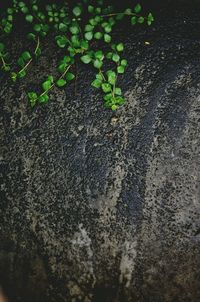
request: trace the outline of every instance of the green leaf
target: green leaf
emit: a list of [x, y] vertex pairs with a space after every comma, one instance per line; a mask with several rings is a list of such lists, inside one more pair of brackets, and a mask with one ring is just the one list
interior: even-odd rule
[[123, 43], [118, 43], [120, 44], [117, 44], [116, 48], [118, 52], [122, 52], [124, 50], [124, 46]]
[[147, 19], [147, 24], [150, 26], [154, 20], [154, 18], [152, 14], [153, 13], [149, 13]]
[[103, 60], [104, 56], [103, 52], [100, 50], [98, 51], [96, 51], [95, 54], [95, 58], [101, 60]]
[[93, 31], [94, 27], [93, 25], [89, 24], [88, 23], [85, 27], [85, 31], [88, 32]]
[[100, 69], [102, 67], [103, 63], [103, 62], [98, 59], [96, 59], [93, 64], [95, 68]]
[[45, 37], [47, 33], [43, 31], [40, 32], [40, 33], [42, 37]]
[[38, 96], [37, 95], [35, 92], [29, 92], [28, 95], [29, 99], [31, 99], [36, 100]]
[[91, 32], [86, 32], [84, 36], [85, 36], [85, 39], [89, 41], [92, 40], [93, 36], [93, 33]]
[[44, 82], [43, 81], [42, 87], [44, 91], [46, 91], [50, 89], [51, 87], [51, 82], [52, 81], [48, 80]]
[[88, 41], [84, 40], [82, 40], [80, 46], [81, 44], [81, 48], [84, 50], [87, 50], [89, 48], [89, 44]]
[[60, 73], [64, 73], [65, 70], [67, 65], [65, 64], [67, 63], [63, 63], [58, 66], [58, 70]]
[[66, 36], [62, 35], [63, 36], [56, 36], [56, 40], [57, 44], [60, 48], [64, 48], [68, 42], [68, 40]]
[[112, 50], [116, 50], [116, 44], [113, 43], [111, 46]]
[[6, 33], [10, 33], [12, 29], [12, 24], [8, 22], [6, 22], [6, 26], [4, 28], [4, 32]]
[[91, 5], [88, 6], [88, 11], [89, 13], [93, 13], [94, 11], [94, 7]]
[[97, 73], [99, 74], [96, 74], [96, 79], [100, 80], [102, 82], [104, 79], [102, 74], [101, 73]]
[[73, 13], [76, 17], [80, 16], [82, 11], [80, 7], [78, 6], [76, 6], [75, 8], [74, 6]]
[[63, 32], [66, 32], [68, 30], [68, 26], [65, 24], [61, 22], [58, 26], [59, 30]]
[[69, 52], [71, 58], [73, 58], [76, 54], [76, 52], [73, 47], [69, 46], [67, 49]]
[[105, 35], [104, 33], [104, 40], [106, 43], [110, 43], [112, 38], [111, 37], [110, 35], [106, 33]]
[[56, 83], [58, 87], [62, 87], [65, 86], [67, 82], [65, 82], [67, 81], [63, 79], [59, 79], [59, 81], [58, 79]]
[[132, 14], [132, 10], [129, 8], [127, 8], [124, 13], [127, 15], [131, 15]]
[[125, 103], [125, 99], [121, 96], [117, 96], [115, 99], [115, 104], [122, 105]]
[[18, 3], [18, 4], [20, 8], [24, 7], [25, 5], [25, 3], [21, 1]]
[[116, 105], [112, 105], [111, 108], [113, 111], [117, 110], [118, 108], [118, 106]]
[[69, 28], [69, 29], [71, 33], [75, 35], [79, 33], [79, 29], [77, 25], [74, 25]]
[[89, 21], [89, 22], [92, 26], [96, 26], [97, 24], [96, 20], [94, 19], [96, 18], [91, 18]]
[[64, 56], [63, 61], [63, 63], [67, 63], [71, 62], [72, 58], [69, 56]]
[[34, 12], [38, 11], [38, 6], [37, 5], [33, 5], [32, 7], [33, 11], [36, 11]]
[[25, 70], [21, 70], [21, 72], [20, 70], [18, 74], [19, 78], [22, 78], [26, 76], [26, 71]]
[[7, 19], [9, 20], [7, 21], [13, 21], [13, 16], [12, 15], [8, 15]]
[[9, 72], [11, 68], [9, 67], [11, 66], [5, 65], [1, 68], [3, 68], [3, 70], [7, 72], [8, 70]]
[[31, 102], [34, 101], [38, 98], [37, 93], [33, 92], [28, 92], [28, 97]]
[[102, 86], [102, 90], [106, 93], [111, 92], [112, 91], [111, 86], [109, 83], [103, 83]]
[[114, 18], [112, 17], [111, 16], [108, 20], [109, 23], [111, 27], [116, 24], [116, 22]]
[[53, 77], [53, 75], [52, 77], [51, 75], [47, 77], [47, 80], [51, 82], [52, 85], [54, 80]]
[[67, 72], [66, 75], [66, 80], [69, 81], [73, 80], [75, 77], [75, 75], [73, 73], [69, 72]]
[[108, 52], [106, 55], [107, 60], [108, 59], [112, 59], [113, 53], [112, 52]]
[[27, 38], [30, 40], [35, 40], [36, 36], [34, 33], [28, 33]]
[[38, 99], [39, 104], [40, 103], [44, 103], [48, 102], [49, 98], [50, 97], [46, 94], [39, 96]]
[[104, 98], [105, 101], [110, 101], [112, 98], [112, 93], [109, 93], [105, 95]]
[[72, 35], [71, 40], [74, 48], [79, 48], [80, 46], [80, 41], [78, 37], [78, 35]]
[[31, 107], [34, 107], [36, 103], [38, 97], [36, 93], [32, 92], [29, 92], [28, 95], [29, 101], [31, 105]]
[[29, 99], [30, 104], [32, 108], [36, 105], [36, 100]]
[[103, 36], [104, 35], [100, 32], [96, 32], [94, 35], [94, 38], [98, 40], [100, 40]]
[[110, 24], [108, 22], [104, 22], [100, 25], [104, 28], [108, 25]]
[[137, 13], [141, 12], [141, 10], [142, 8], [140, 4], [137, 4], [134, 9], [135, 13]]
[[33, 16], [29, 14], [30, 15], [26, 15], [25, 19], [27, 20], [25, 21], [32, 23], [33, 21]]
[[24, 60], [27, 61], [31, 59], [31, 55], [30, 52], [26, 51], [21, 54], [23, 55], [21, 55]]
[[116, 20], [122, 20], [124, 17], [124, 13], [120, 13], [116, 16]]
[[45, 16], [42, 12], [38, 12], [37, 15], [37, 17], [43, 21], [45, 21], [46, 17]]
[[115, 88], [115, 91], [114, 91], [116, 95], [121, 95], [122, 93], [121, 88]]
[[101, 13], [101, 8], [99, 7], [98, 6], [95, 10], [96, 13], [99, 14]]
[[42, 30], [46, 33], [49, 31], [50, 27], [48, 24], [43, 24], [42, 26]]
[[110, 70], [107, 72], [108, 80], [108, 82], [112, 85], [114, 85], [116, 81], [116, 76], [115, 72], [114, 72]]
[[125, 71], [125, 67], [123, 66], [118, 66], [117, 68], [117, 72], [121, 74], [123, 74]]
[[106, 33], [110, 33], [112, 30], [112, 28], [109, 23], [104, 29]]
[[124, 59], [121, 61], [121, 65], [125, 67], [126, 67], [128, 63], [126, 59]]
[[11, 72], [11, 78], [14, 83], [17, 79], [17, 73], [13, 72]]
[[103, 82], [99, 79], [95, 79], [91, 84], [92, 86], [96, 88], [100, 88], [102, 83]]
[[142, 16], [138, 18], [138, 23], [142, 24], [143, 22], [144, 24], [144, 19], [145, 21], [144, 16], [143, 18]]
[[92, 60], [92, 59], [89, 55], [85, 55], [81, 57], [81, 61], [86, 64], [90, 63]]
[[28, 11], [28, 7], [25, 7], [25, 6], [21, 8], [21, 12], [25, 14], [27, 14], [29, 10]]
[[34, 29], [36, 32], [40, 32], [42, 28], [41, 25], [42, 24], [35, 24], [34, 27]]
[[13, 14], [13, 12], [14, 12], [12, 8], [8, 8], [7, 11], [8, 14]]
[[22, 57], [19, 57], [18, 61], [17, 59], [17, 62], [20, 67], [24, 67], [25, 65], [24, 59]]
[[137, 17], [135, 16], [134, 15], [131, 19], [131, 24], [134, 25], [137, 23]]
[[121, 57], [117, 54], [113, 54], [112, 59], [113, 61], [117, 63], [118, 61], [119, 63], [120, 58]]
[[98, 16], [95, 16], [94, 20], [95, 18], [95, 22], [100, 23], [102, 21], [102, 17], [97, 15]]

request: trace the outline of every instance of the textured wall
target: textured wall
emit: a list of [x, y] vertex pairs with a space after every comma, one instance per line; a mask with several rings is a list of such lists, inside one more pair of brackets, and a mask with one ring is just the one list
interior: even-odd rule
[[[128, 34], [123, 28], [115, 34], [117, 39], [125, 42], [129, 66], [126, 74], [121, 81], [127, 100], [127, 104], [115, 113], [103, 109], [100, 94], [89, 85], [94, 76], [92, 71], [78, 65], [76, 96], [73, 83], [65, 90], [54, 89], [49, 104], [33, 109], [28, 106], [24, 88], [37, 86], [56, 62], [57, 53], [52, 54], [53, 45], [49, 42], [40, 61], [23, 81], [12, 85], [5, 77], [1, 76], [0, 103], [0, 136], [1, 140], [0, 155], [1, 198], [0, 209], [0, 273], [1, 283], [8, 292], [12, 301], [49, 302], [91, 301], [98, 302], [195, 302], [200, 301], [200, 152], [200, 28], [199, 18], [200, 4], [192, 9], [181, 6], [168, 10], [156, 11], [157, 21], [152, 28], [139, 28]], [[22, 43], [19, 36], [15, 45]], [[145, 45], [144, 41], [150, 41], [150, 46]]]

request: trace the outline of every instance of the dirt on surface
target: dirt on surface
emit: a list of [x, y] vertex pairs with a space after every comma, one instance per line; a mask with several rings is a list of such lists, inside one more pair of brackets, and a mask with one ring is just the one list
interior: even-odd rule
[[[49, 104], [30, 109], [24, 90], [28, 87], [37, 87], [48, 73], [50, 66], [55, 65], [57, 54], [52, 52], [51, 42], [46, 47], [40, 60], [22, 81], [12, 85], [4, 75], [0, 79], [0, 182], [1, 186], [0, 205], [0, 281], [11, 302], [78, 302], [200, 302], [200, 128], [200, 1], [169, 1], [159, 5], [158, 1], [152, 5], [156, 20], [152, 28], [140, 27], [130, 30], [127, 26], [116, 29], [115, 40], [126, 43], [124, 56], [129, 62], [127, 72], [119, 81], [128, 102], [115, 113], [102, 107], [102, 95], [89, 85], [94, 78], [94, 71], [79, 65], [76, 93], [72, 82], [65, 90], [56, 89], [51, 93]], [[17, 43], [22, 43], [19, 36]]]

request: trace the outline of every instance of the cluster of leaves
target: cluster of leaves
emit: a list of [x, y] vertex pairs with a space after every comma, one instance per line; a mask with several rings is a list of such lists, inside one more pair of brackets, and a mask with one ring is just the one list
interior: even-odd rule
[[[154, 20], [153, 16], [150, 12], [146, 17], [141, 15], [142, 8], [140, 4], [135, 4], [132, 9], [128, 8], [121, 12], [115, 12], [114, 7], [105, 5], [103, 0], [92, 1], [88, 0], [83, 0], [73, 7], [69, 8], [68, 4], [63, 0], [63, 5], [49, 4], [43, 8], [39, 6], [39, 0], [31, 0], [26, 2], [17, 0], [13, 0], [13, 5], [7, 9], [0, 21], [1, 42], [0, 43], [0, 57], [3, 71], [9, 72], [12, 80], [15, 81], [19, 78], [23, 78], [27, 73], [28, 69], [41, 54], [42, 50], [41, 45], [42, 40], [51, 32], [55, 32], [55, 42], [59, 48], [64, 49], [66, 55], [62, 59], [58, 61], [57, 69], [58, 75], [56, 78], [49, 74], [42, 84], [41, 93], [31, 92], [27, 93], [31, 106], [35, 106], [38, 103], [46, 103], [49, 99], [49, 93], [54, 86], [61, 87], [65, 86], [76, 77], [74, 73], [74, 66], [78, 59], [85, 64], [91, 65], [96, 71], [96, 75], [91, 84], [93, 87], [101, 89], [104, 95], [103, 97], [105, 106], [114, 110], [125, 102], [121, 89], [117, 83], [119, 76], [125, 73], [128, 62], [123, 56], [124, 46], [122, 42], [118, 43], [113, 42], [112, 33], [113, 29], [117, 22], [125, 18], [129, 18], [131, 25], [146, 23], [150, 26]], [[27, 49], [20, 55], [17, 61], [18, 70], [11, 70], [11, 64], [7, 63], [9, 56], [5, 44], [3, 40], [5, 36], [9, 35], [13, 28], [13, 20], [16, 15], [21, 15], [28, 24], [29, 32], [27, 37], [35, 45], [32, 51]], [[103, 47], [106, 51], [99, 49], [98, 44], [102, 46], [104, 42], [107, 47]], [[103, 43], [98, 43], [97, 43], [100, 39]]]

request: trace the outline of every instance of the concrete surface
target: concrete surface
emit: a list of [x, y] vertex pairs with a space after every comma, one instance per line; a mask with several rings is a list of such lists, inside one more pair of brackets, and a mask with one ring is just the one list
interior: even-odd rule
[[[157, 19], [153, 27], [133, 29], [132, 33], [127, 33], [124, 27], [115, 32], [117, 40], [124, 41], [126, 48], [124, 56], [128, 58], [129, 64], [127, 72], [120, 81], [127, 100], [127, 104], [114, 113], [103, 108], [100, 93], [89, 86], [95, 74], [83, 66], [78, 66], [77, 91], [75, 95], [73, 82], [66, 90], [54, 89], [49, 104], [31, 109], [27, 103], [25, 89], [37, 86], [56, 62], [57, 54], [52, 54], [52, 46], [47, 45], [40, 61], [23, 81], [13, 85], [2, 75], [0, 86], [0, 135], [1, 139], [0, 156], [1, 197], [0, 210], [0, 282], [12, 301], [57, 302], [192, 302], [200, 302], [200, 113], [200, 24], [199, 19], [200, 3], [195, 7], [179, 5], [171, 10], [164, 8], [156, 13]], [[151, 44], [145, 45], [145, 40]]]

